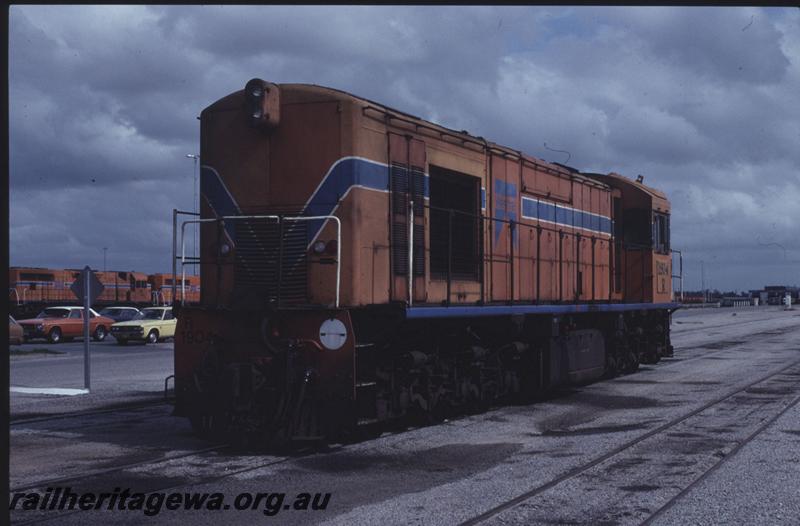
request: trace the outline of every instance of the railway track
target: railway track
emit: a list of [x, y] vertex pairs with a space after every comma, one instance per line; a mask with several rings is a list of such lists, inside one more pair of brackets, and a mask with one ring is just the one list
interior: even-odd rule
[[[166, 463], [177, 460], [186, 460], [195, 456], [202, 457], [210, 453], [216, 453], [233, 448], [229, 444], [223, 444], [211, 447], [162, 458], [142, 461], [56, 479], [48, 479], [22, 485], [11, 489], [9, 493], [21, 492], [48, 487], [58, 484], [87, 482], [97, 478], [139, 468]], [[251, 472], [281, 464], [319, 451], [317, 445], [310, 445], [293, 451], [289, 454], [264, 462], [238, 469], [228, 470], [221, 474], [215, 476], [195, 477], [182, 483], [169, 486], [156, 485], [146, 489], [137, 488], [136, 491], [141, 493], [168, 492], [188, 487], [213, 483], [245, 473]], [[12, 521], [18, 525], [39, 524], [59, 520], [82, 511], [77, 509], [57, 512], [44, 516], [35, 517], [25, 521]], [[381, 438], [386, 438], [414, 431], [415, 426], [394, 431], [385, 432], [381, 434]], [[106, 484], [105, 487], [114, 487], [114, 484]], [[73, 490], [78, 490], [81, 486], [74, 486]]]
[[174, 455], [116, 466], [102, 470], [98, 470], [71, 476], [41, 480], [28, 484], [15, 487], [10, 489], [11, 493], [23, 492], [30, 490], [68, 483], [119, 472], [130, 469], [152, 465], [156, 465], [176, 460], [204, 454], [214, 452], [222, 451], [231, 447], [228, 445], [219, 445]]
[[733, 322], [714, 325], [705, 325], [704, 322], [676, 320], [672, 322], [673, 325], [696, 324], [700, 324], [703, 326], [697, 327], [693, 327], [680, 330], [681, 331], [672, 330], [672, 338], [678, 337], [684, 334], [710, 330], [723, 329], [728, 327], [745, 325], [755, 323], [763, 323], [767, 320], [772, 319], [770, 316], [766, 318], [760, 318], [752, 320], [737, 321]]
[[134, 410], [144, 408], [171, 404], [173, 401], [162, 398], [130, 404], [121, 404], [117, 406], [100, 409], [62, 413], [40, 417], [24, 418], [9, 421], [9, 427], [15, 427], [30, 424], [44, 422], [101, 415], [117, 412]]
[[[179, 459], [184, 459], [226, 449], [231, 446], [223, 445], [195, 451], [181, 455], [129, 464], [105, 470], [82, 474], [62, 479], [42, 481], [22, 487], [12, 489], [11, 493], [33, 489], [46, 487], [55, 483], [89, 481], [95, 478], [128, 470], [167, 462]], [[313, 448], [309, 448], [299, 451], [290, 456], [286, 456], [236, 470], [231, 470], [216, 476], [195, 478], [180, 484], [169, 486], [158, 485], [144, 489], [137, 488], [136, 492], [147, 493], [172, 491], [190, 486], [213, 483], [237, 475], [265, 468], [283, 463], [309, 452]], [[36, 517], [26, 521], [13, 521], [18, 525], [37, 524], [60, 520], [71, 515], [82, 512], [79, 508]]]
[[[800, 359], [792, 363], [712, 400], [689, 412], [673, 419], [614, 448], [590, 461], [573, 468], [562, 475], [523, 493], [461, 523], [462, 526], [474, 525], [485, 522], [557, 486], [576, 479], [593, 468], [622, 455], [643, 442], [651, 438], [664, 435], [686, 421], [720, 405], [749, 390], [759, 391], [756, 386], [781, 376], [800, 376]], [[716, 463], [650, 515], [646, 520], [652, 520], [674, 505], [683, 496], [741, 449], [745, 445], [750, 442], [766, 429], [778, 418], [800, 402], [800, 387], [796, 387], [791, 401], [765, 422], [758, 426], [742, 440], [735, 442], [735, 446]]]
[[656, 510], [642, 524], [642, 526], [649, 525], [655, 520], [677, 504], [683, 497], [721, 467], [724, 463], [731, 459], [734, 455], [746, 445], [750, 443], [767, 429], [782, 416], [800, 403], [800, 397], [797, 397], [780, 411], [760, 425], [743, 440], [736, 445], [726, 456], [721, 459], [672, 498]]
[[[725, 353], [729, 353], [732, 348], [742, 346], [749, 345], [748, 341], [733, 339], [695, 345], [688, 347], [676, 347], [675, 350], [682, 353], [688, 351], [703, 350], [706, 351], [696, 356], [683, 357], [673, 356], [680, 359], [670, 363], [660, 363], [656, 365], [659, 369], [681, 365], [694, 360], [703, 359]], [[748, 337], [752, 338], [761, 336], [776, 335], [800, 330], [798, 326], [788, 326], [749, 334]], [[708, 349], [714, 349], [710, 353]]]

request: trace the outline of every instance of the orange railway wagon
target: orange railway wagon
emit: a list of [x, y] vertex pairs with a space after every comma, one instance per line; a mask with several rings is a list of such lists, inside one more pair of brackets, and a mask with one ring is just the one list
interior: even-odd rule
[[176, 410], [202, 431], [225, 431], [236, 436], [283, 438], [340, 436], [376, 422], [417, 417], [429, 420], [515, 398], [526, 399], [560, 385], [592, 381], [604, 375], [627, 373], [670, 354], [669, 326], [672, 303], [669, 203], [664, 193], [620, 175], [588, 173], [537, 158], [464, 132], [456, 131], [345, 92], [313, 85], [275, 84], [254, 78], [242, 89], [219, 100], [201, 112], [200, 305], [180, 308], [175, 350]]
[[185, 303], [198, 303], [200, 298], [200, 277], [197, 275], [187, 275], [182, 288], [181, 283], [181, 278], [179, 275], [175, 281], [175, 296], [173, 299], [173, 278], [172, 274], [152, 274], [148, 278], [157, 303], [163, 305], [172, 304], [175, 302], [183, 302], [182, 291], [185, 291]]
[[[70, 288], [81, 271], [80, 269], [53, 269], [30, 267], [10, 267], [9, 272], [9, 310], [19, 316], [35, 315], [46, 305], [76, 305], [80, 302], [74, 295]], [[157, 304], [168, 304], [172, 302], [171, 275], [166, 281], [166, 290], [162, 290], [165, 282], [164, 274], [149, 275], [145, 273], [129, 271], [93, 271], [105, 288], [95, 301], [95, 306], [122, 305], [133, 305], [142, 307]], [[199, 276], [188, 276], [187, 281], [187, 301], [196, 303], [199, 299]]]

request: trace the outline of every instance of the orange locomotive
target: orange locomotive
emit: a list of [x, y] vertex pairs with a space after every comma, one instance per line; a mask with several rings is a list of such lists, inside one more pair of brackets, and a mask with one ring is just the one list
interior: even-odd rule
[[527, 398], [567, 382], [579, 383], [636, 369], [640, 362], [654, 362], [671, 353], [669, 325], [673, 302], [668, 200], [661, 192], [616, 174], [592, 174], [544, 161], [340, 91], [312, 85], [274, 84], [253, 78], [244, 88], [210, 105], [201, 114], [200, 264], [202, 283], [200, 305], [181, 307], [175, 343], [176, 411], [204, 431], [226, 431], [237, 436], [300, 438], [341, 436], [364, 424], [416, 415], [429, 420], [514, 397]]

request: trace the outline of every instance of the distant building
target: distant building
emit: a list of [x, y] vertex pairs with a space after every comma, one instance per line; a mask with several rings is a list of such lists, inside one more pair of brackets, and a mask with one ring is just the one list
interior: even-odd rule
[[728, 296], [724, 297], [720, 300], [722, 307], [731, 307], [754, 306], [759, 306], [759, 298], [757, 297]]
[[773, 305], [782, 305], [785, 297], [787, 294], [791, 296], [794, 304], [800, 294], [800, 288], [795, 286], [772, 285], [774, 286], [765, 286], [763, 291], [766, 296], [766, 304]]

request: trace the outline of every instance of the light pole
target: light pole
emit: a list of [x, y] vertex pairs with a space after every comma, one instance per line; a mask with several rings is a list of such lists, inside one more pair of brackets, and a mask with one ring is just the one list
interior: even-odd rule
[[[194, 160], [193, 173], [194, 178], [193, 187], [193, 207], [192, 209], [195, 214], [197, 214], [197, 206], [198, 202], [197, 193], [197, 172], [198, 162], [200, 158], [198, 154], [186, 154], [186, 157]], [[195, 233], [193, 237], [194, 248], [193, 249], [193, 255], [196, 259], [197, 255], [197, 229], [195, 229]]]

